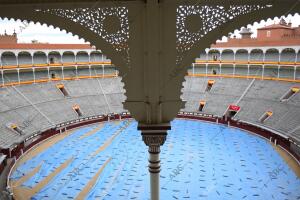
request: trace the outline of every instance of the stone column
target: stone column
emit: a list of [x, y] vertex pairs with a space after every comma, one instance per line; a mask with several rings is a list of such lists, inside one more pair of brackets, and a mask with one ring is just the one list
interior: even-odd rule
[[4, 71], [2, 69], [1, 73], [2, 81], [2, 86], [4, 87], [5, 84], [4, 79]]
[[167, 130], [168, 130], [172, 129], [169, 123], [165, 123], [167, 124], [140, 124], [139, 123], [138, 130], [141, 130], [142, 138], [145, 143], [149, 148], [148, 150], [149, 154], [149, 162], [148, 169], [150, 173], [150, 190], [151, 200], [159, 200], [159, 194], [160, 186], [159, 182], [160, 162], [159, 154], [160, 152], [160, 148], [164, 143], [166, 139], [167, 134]]
[[33, 73], [33, 78], [34, 84], [36, 80], [35, 75], [35, 69], [36, 68], [32, 67]]

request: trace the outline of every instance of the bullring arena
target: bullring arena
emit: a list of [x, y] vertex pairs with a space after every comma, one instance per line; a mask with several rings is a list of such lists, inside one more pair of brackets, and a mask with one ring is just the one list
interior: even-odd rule
[[[165, 168], [161, 173], [162, 183], [162, 199], [198, 199], [202, 198], [219, 199], [222, 195], [222, 199], [260, 199], [262, 195], [270, 199], [299, 198], [299, 179], [295, 176], [295, 172], [299, 174], [296, 163], [291, 160], [288, 155], [283, 155], [287, 160], [286, 161], [279, 156], [277, 147], [272, 147], [268, 141], [240, 130], [223, 126], [200, 122], [196, 120], [178, 119], [173, 122], [174, 130], [169, 133], [168, 140], [163, 149], [162, 157]], [[136, 122], [129, 120], [118, 120], [93, 125], [61, 134], [50, 139], [26, 154], [17, 163], [11, 175], [10, 184], [15, 194], [16, 199], [26, 199], [32, 197], [32, 199], [147, 199], [148, 187], [148, 176], [143, 169], [147, 168], [146, 157], [144, 153], [145, 147], [140, 142], [139, 134], [136, 130]], [[271, 166], [277, 166], [270, 174]], [[178, 155], [171, 159], [167, 159], [172, 155]], [[233, 178], [236, 172], [240, 175]], [[248, 145], [243, 147], [243, 143]], [[280, 193], [275, 192], [280, 189]], [[292, 169], [286, 162], [291, 165]]]
[[[103, 52], [88, 44], [71, 44], [19, 43], [17, 33], [0, 35], [1, 74], [0, 79], [0, 184], [1, 190], [0, 199], [33, 200], [103, 199], [112, 200], [133, 199], [140, 200], [151, 199], [156, 200], [154, 183], [158, 184], [160, 199], [167, 200], [171, 199], [248, 200], [272, 199], [277, 200], [293, 200], [300, 199], [300, 41], [298, 36], [292, 36], [289, 31], [296, 35], [300, 33], [300, 29], [281, 19], [278, 23], [258, 29], [258, 38], [250, 38], [252, 33], [250, 29], [243, 28], [240, 32], [241, 38], [231, 38], [226, 42], [219, 42], [200, 52], [185, 74], [180, 99], [186, 102], [169, 125], [162, 124], [152, 127], [142, 126], [124, 105], [130, 94], [125, 90], [124, 79], [126, 78]], [[156, 145], [148, 148], [142, 140], [146, 143], [149, 130], [159, 133], [167, 133], [167, 140], [162, 142], [150, 139]], [[270, 30], [275, 35], [277, 29], [283, 32], [279, 39], [275, 37], [264, 42]], [[148, 158], [147, 150], [152, 155]]]
[[[140, 136], [136, 128], [137, 124], [131, 119], [127, 112], [92, 117], [81, 120], [75, 119], [77, 113], [65, 107], [69, 104], [72, 108], [72, 102], [89, 98], [94, 95], [89, 88], [99, 88], [98, 80], [105, 88], [105, 93], [109, 105], [121, 110], [121, 104], [113, 104], [123, 99], [120, 78], [106, 78], [68, 81], [64, 82], [65, 88], [72, 98], [65, 98], [56, 87], [57, 82], [38, 85], [31, 85], [17, 86], [22, 93], [29, 87], [43, 87], [50, 91], [52, 87], [55, 92], [39, 93], [37, 98], [46, 100], [42, 104], [45, 109], [49, 103], [55, 103], [57, 110], [49, 111], [48, 116], [52, 116], [56, 119], [55, 113], [68, 113], [65, 117], [74, 115], [74, 121], [62, 119], [58, 129], [44, 132], [39, 137], [48, 139], [31, 148], [40, 139], [31, 138], [27, 148], [25, 143], [23, 149], [28, 150], [18, 161], [12, 169], [9, 180], [9, 184], [14, 193], [16, 199], [78, 199], [146, 199], [149, 192], [147, 183], [148, 178], [145, 171], [147, 167], [146, 156], [142, 153], [147, 150], [140, 140]], [[272, 199], [297, 199], [299, 195], [299, 166], [296, 160], [281, 147], [287, 148], [287, 140], [283, 137], [279, 137], [269, 130], [265, 130], [239, 120], [225, 121], [215, 115], [208, 115], [189, 111], [178, 113], [178, 119], [173, 122], [174, 129], [169, 132], [168, 139], [162, 150], [162, 160], [166, 170], [162, 170], [162, 191], [161, 195], [167, 199], [198, 198], [223, 199], [259, 199], [263, 196], [267, 196]], [[217, 83], [222, 81], [222, 91], [243, 90], [252, 80], [217, 78], [213, 78], [216, 83], [214, 91], [218, 91]], [[256, 86], [269, 91], [268, 85], [279, 84], [283, 89], [288, 89], [295, 84], [291, 83], [258, 80]], [[198, 85], [197, 91], [205, 90], [208, 78], [187, 77], [187, 84]], [[271, 92], [269, 99], [263, 98], [259, 100], [262, 106], [274, 96]], [[97, 106], [105, 110], [110, 110], [103, 99], [102, 106]], [[220, 106], [217, 111], [221, 113], [226, 111], [226, 106]], [[236, 96], [232, 95], [227, 97], [228, 102]], [[232, 81], [239, 83], [232, 89]], [[216, 96], [222, 94], [217, 92], [210, 94]], [[80, 102], [83, 114], [85, 109]], [[256, 91], [254, 87], [248, 94]], [[249, 96], [243, 100], [248, 103]], [[20, 108], [27, 113], [29, 109]], [[72, 128], [84, 125], [84, 128]], [[280, 126], [286, 128], [285, 122]], [[233, 179], [235, 173], [240, 174]], [[41, 123], [37, 118], [36, 123]], [[192, 105], [194, 101], [188, 101]], [[186, 94], [191, 91], [187, 89]]]

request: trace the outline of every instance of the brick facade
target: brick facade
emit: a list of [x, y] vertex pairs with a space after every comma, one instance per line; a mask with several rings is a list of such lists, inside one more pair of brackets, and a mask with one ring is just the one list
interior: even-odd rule
[[9, 35], [5, 33], [6, 34], [0, 35], [0, 49], [13, 49], [11, 50], [20, 49], [24, 49], [28, 50], [33, 49], [49, 50], [56, 49], [96, 49], [87, 44], [59, 44], [39, 43], [18, 43], [18, 40], [16, 32], [11, 35]]
[[17, 44], [17, 35], [15, 33], [12, 35], [7, 35], [6, 33], [2, 35], [0, 35], [0, 44]]
[[228, 38], [228, 42], [219, 42], [211, 46], [211, 48], [237, 47], [252, 47], [275, 46], [299, 46], [300, 44], [300, 26], [298, 27], [292, 27], [291, 23], [287, 23], [283, 20], [281, 20], [280, 23], [271, 25], [270, 26], [266, 26], [257, 30], [257, 38], [253, 38], [249, 37], [249, 31], [247, 34], [248, 29], [243, 29], [241, 32], [242, 37], [240, 38]]

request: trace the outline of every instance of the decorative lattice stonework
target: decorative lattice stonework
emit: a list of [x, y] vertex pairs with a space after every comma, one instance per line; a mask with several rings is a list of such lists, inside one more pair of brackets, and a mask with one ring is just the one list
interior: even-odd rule
[[178, 65], [188, 51], [207, 34], [211, 31], [228, 22], [233, 19], [246, 14], [269, 7], [271, 5], [242, 5], [238, 6], [234, 5], [226, 7], [222, 6], [210, 6], [206, 5], [196, 6], [183, 6], [185, 5], [177, 7], [177, 14], [176, 25], [177, 31], [176, 35], [177, 39], [177, 63]]
[[[66, 28], [89, 40], [107, 55], [117, 67], [124, 82], [127, 97], [124, 107], [130, 111], [137, 121], [144, 123], [163, 123], [171, 121], [176, 115], [177, 111], [182, 108], [183, 104], [180, 98], [182, 82], [186, 73], [186, 67], [191, 65], [199, 52], [228, 32], [254, 21], [260, 16], [271, 16], [275, 15], [270, 7], [277, 9], [278, 4], [269, 5], [265, 3], [257, 3], [243, 4], [245, 3], [231, 5], [224, 1], [207, 5], [203, 2], [195, 5], [179, 4], [168, 5], [169, 1], [159, 1], [157, 5], [151, 1], [141, 1], [141, 3], [119, 6], [112, 4], [108, 7], [74, 8], [49, 8], [37, 10], [37, 13], [42, 12], [52, 20], [62, 19], [62, 23], [57, 23], [63, 27], [63, 23], [70, 23]], [[160, 13], [167, 13], [171, 15], [165, 15]], [[148, 100], [151, 94], [151, 101]]]
[[128, 16], [128, 9], [125, 7], [108, 7], [106, 8], [85, 8], [63, 9], [55, 9], [39, 10], [39, 11], [52, 14], [63, 18], [68, 19], [76, 23], [78, 23], [87, 28], [98, 35], [102, 38], [107, 42], [112, 45], [115, 50], [119, 52], [128, 52], [129, 27]]
[[[176, 43], [177, 51], [176, 63], [179, 65], [184, 57], [195, 44], [201, 40], [206, 34], [224, 24], [240, 16], [269, 7], [271, 5], [231, 5], [227, 6], [217, 5], [182, 5], [177, 7], [176, 28], [177, 30], [176, 35], [177, 39]], [[107, 42], [112, 45], [113, 49], [119, 52], [123, 55], [126, 55], [127, 64], [130, 63], [129, 48], [128, 43], [129, 35], [129, 31], [128, 8], [124, 7], [107, 7], [103, 8], [84, 8], [62, 9], [55, 9], [37, 10], [48, 13], [68, 19], [76, 23], [78, 23], [92, 31], [98, 35]]]

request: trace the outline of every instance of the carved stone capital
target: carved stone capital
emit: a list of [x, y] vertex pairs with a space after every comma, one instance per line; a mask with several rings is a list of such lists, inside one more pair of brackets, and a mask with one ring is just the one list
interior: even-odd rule
[[142, 133], [142, 137], [144, 142], [149, 148], [149, 153], [160, 153], [160, 146], [163, 145], [166, 139], [167, 134], [166, 133], [164, 134], [148, 135], [147, 133], [146, 135]]
[[160, 146], [163, 145], [166, 139], [167, 135], [167, 130], [170, 130], [171, 128], [170, 124], [168, 123], [164, 124], [149, 124], [151, 125], [143, 124], [139, 124], [138, 129], [142, 131], [142, 138], [144, 142], [149, 148], [149, 153], [155, 154], [160, 153]]

